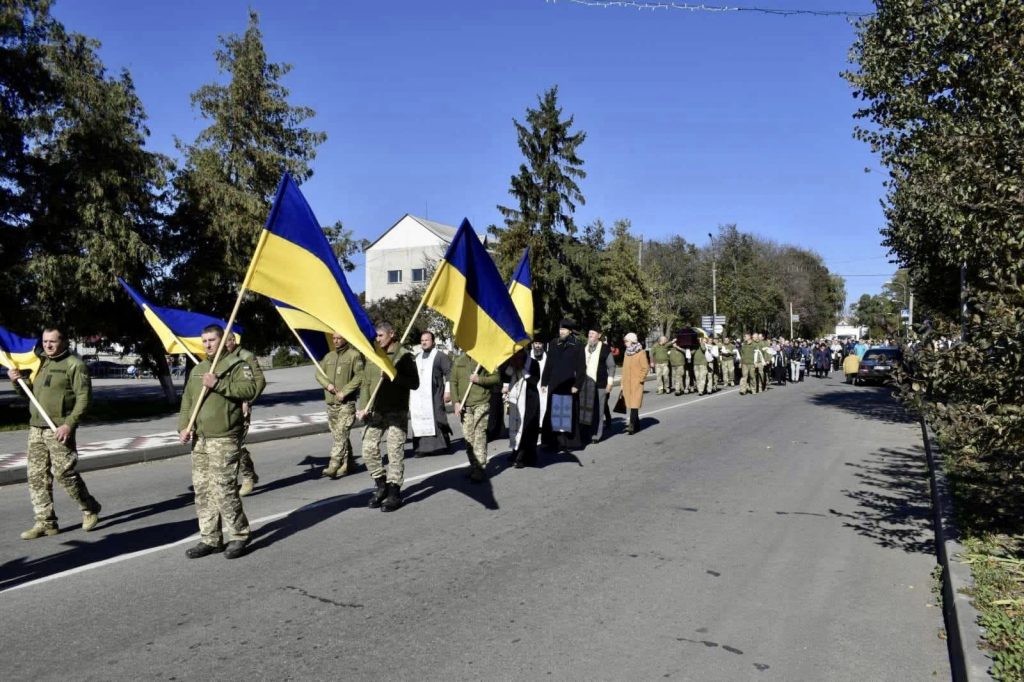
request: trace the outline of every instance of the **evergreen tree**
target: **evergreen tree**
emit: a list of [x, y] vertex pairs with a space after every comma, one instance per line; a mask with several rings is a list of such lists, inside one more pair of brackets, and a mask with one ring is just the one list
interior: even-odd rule
[[594, 309], [597, 301], [594, 275], [594, 253], [576, 238], [577, 229], [572, 215], [578, 206], [586, 202], [577, 182], [587, 176], [577, 150], [587, 137], [585, 131], [572, 132], [574, 118], [563, 119], [557, 99], [557, 87], [553, 87], [539, 97], [537, 109], [528, 108], [525, 123], [514, 121], [520, 149], [525, 159], [517, 175], [512, 177], [509, 193], [518, 202], [516, 207], [497, 206], [505, 219], [504, 227], [491, 226], [490, 231], [497, 239], [495, 250], [496, 261], [504, 275], [509, 275], [526, 247], [530, 246], [535, 306], [535, 325], [543, 337], [554, 333], [561, 317], [569, 315], [580, 321]]
[[[292, 66], [268, 61], [256, 12], [250, 11], [248, 25], [244, 34], [223, 36], [215, 56], [220, 71], [230, 77], [226, 84], [205, 84], [192, 95], [192, 104], [210, 123], [191, 144], [178, 143], [185, 164], [173, 180], [178, 204], [167, 234], [167, 248], [171, 256], [174, 292], [188, 307], [227, 317], [233, 305], [283, 173], [287, 170], [299, 183], [312, 175], [310, 164], [326, 134], [310, 130], [303, 124], [315, 114], [309, 107], [293, 106], [288, 102], [289, 92], [280, 82]], [[262, 297], [248, 296], [238, 319], [246, 330], [246, 345], [262, 351], [288, 334], [271, 305]], [[343, 264], [352, 250], [350, 234], [338, 225], [327, 229]]]

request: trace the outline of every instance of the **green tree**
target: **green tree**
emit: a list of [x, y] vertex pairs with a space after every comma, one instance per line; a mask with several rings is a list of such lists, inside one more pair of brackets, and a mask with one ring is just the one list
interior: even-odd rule
[[[177, 143], [185, 161], [174, 180], [177, 207], [165, 237], [173, 274], [169, 284], [177, 298], [196, 309], [226, 316], [231, 309], [283, 173], [287, 171], [300, 183], [312, 175], [310, 164], [326, 135], [306, 128], [305, 122], [315, 115], [311, 108], [289, 104], [289, 91], [280, 83], [292, 66], [268, 61], [256, 12], [250, 11], [248, 25], [243, 35], [222, 36], [215, 57], [220, 71], [228, 76], [228, 82], [203, 85], [192, 95], [192, 104], [209, 123], [192, 144]], [[246, 344], [261, 350], [267, 349], [288, 334], [269, 303], [260, 297], [248, 296], [239, 317], [246, 330]], [[339, 224], [326, 229], [343, 264], [351, 268], [349, 257], [355, 248], [350, 234]]]
[[0, 185], [0, 253], [5, 259], [0, 309], [3, 319], [16, 319], [20, 328], [29, 332], [44, 324], [59, 324], [72, 336], [105, 336], [110, 339], [139, 338], [144, 321], [124, 314], [126, 303], [113, 276], [117, 273], [138, 281], [154, 275], [158, 264], [157, 242], [162, 219], [160, 209], [169, 161], [144, 149], [146, 116], [128, 73], [109, 77], [97, 53], [100, 44], [79, 34], [69, 33], [49, 14], [50, 2], [18, 0], [0, 8], [0, 102], [0, 141], [3, 145]]
[[503, 275], [509, 276], [526, 246], [530, 247], [535, 303], [535, 325], [542, 334], [552, 334], [563, 316], [584, 317], [599, 302], [590, 276], [597, 266], [595, 254], [586, 247], [586, 240], [598, 238], [596, 234], [586, 234], [583, 242], [576, 238], [577, 230], [573, 216], [577, 206], [586, 202], [577, 182], [587, 176], [577, 151], [587, 137], [584, 131], [573, 132], [574, 116], [563, 120], [557, 97], [557, 87], [553, 87], [539, 97], [537, 109], [528, 108], [525, 123], [514, 121], [520, 149], [524, 157], [518, 173], [511, 178], [510, 195], [518, 202], [516, 207], [497, 206], [506, 221], [504, 227], [491, 226], [488, 231], [497, 238], [495, 259]]
[[600, 312], [600, 320], [610, 340], [616, 343], [627, 333], [635, 332], [640, 339], [645, 339], [655, 324], [651, 289], [639, 263], [640, 240], [630, 233], [630, 220], [621, 219], [614, 222], [612, 230], [612, 238], [603, 254], [601, 275], [598, 279], [600, 290], [605, 295], [605, 303]]

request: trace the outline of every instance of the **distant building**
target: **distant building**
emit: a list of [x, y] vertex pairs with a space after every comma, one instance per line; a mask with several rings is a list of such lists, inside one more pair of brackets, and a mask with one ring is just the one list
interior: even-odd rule
[[365, 250], [365, 294], [367, 303], [380, 299], [393, 297], [406, 292], [428, 280], [436, 264], [443, 256], [457, 231], [456, 227], [406, 214], [387, 230]]

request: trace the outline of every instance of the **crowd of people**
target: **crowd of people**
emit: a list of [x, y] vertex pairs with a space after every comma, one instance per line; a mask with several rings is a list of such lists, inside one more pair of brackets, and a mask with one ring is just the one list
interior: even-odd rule
[[[823, 378], [842, 366], [844, 357], [862, 355], [869, 345], [861, 342], [785, 340], [747, 333], [735, 341], [688, 328], [672, 339], [663, 336], [646, 349], [635, 333], [626, 334], [620, 347], [608, 343], [599, 324], [591, 323], [583, 331], [569, 318], [560, 321], [557, 338], [525, 347], [492, 373], [463, 353], [451, 358], [436, 346], [433, 332], [422, 332], [416, 353], [402, 345], [389, 321], [376, 323], [376, 341], [389, 356], [397, 372], [391, 379], [338, 334], [333, 335], [333, 347], [320, 361], [315, 379], [323, 389], [332, 444], [322, 477], [337, 478], [357, 471], [350, 434], [358, 420], [364, 425], [360, 456], [374, 484], [368, 507], [391, 513], [401, 507], [406, 443], [411, 435], [414, 457], [452, 452], [448, 405], [462, 424], [470, 480], [478, 484], [488, 478], [488, 442], [500, 439], [506, 428], [515, 469], [538, 464], [538, 447], [560, 454], [606, 439], [612, 411], [626, 415], [626, 434], [638, 432], [645, 382], [653, 369], [657, 394], [707, 394], [738, 384], [740, 395], [759, 394], [774, 384], [803, 381], [810, 371]], [[243, 556], [250, 531], [241, 498], [251, 493], [259, 478], [245, 444], [253, 404], [267, 384], [254, 356], [216, 324], [204, 329], [201, 337], [208, 359], [225, 346], [215, 369], [207, 358], [191, 370], [182, 398], [178, 428], [181, 442], [192, 444], [192, 478], [201, 540], [185, 552], [190, 559], [222, 552], [228, 559]], [[35, 524], [20, 537], [34, 539], [59, 533], [51, 488], [55, 477], [83, 511], [83, 531], [95, 528], [101, 508], [76, 470], [75, 430], [91, 399], [91, 381], [83, 361], [71, 352], [60, 329], [45, 329], [42, 336], [42, 366], [35, 376], [24, 376], [16, 368], [8, 371], [11, 381], [27, 380], [46, 415], [31, 404], [28, 462], [28, 481]], [[611, 400], [617, 371], [621, 388], [616, 400]], [[47, 414], [59, 427], [48, 428]]]

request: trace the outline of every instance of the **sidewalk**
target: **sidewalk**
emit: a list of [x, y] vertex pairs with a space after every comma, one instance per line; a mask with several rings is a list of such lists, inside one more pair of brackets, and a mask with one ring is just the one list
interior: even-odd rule
[[[254, 416], [247, 439], [248, 444], [329, 432], [323, 400], [323, 390], [316, 384], [310, 366], [266, 371], [267, 388], [254, 407]], [[188, 454], [189, 446], [178, 441], [177, 414], [160, 417], [115, 423], [87, 424], [78, 429], [79, 472], [151, 461]], [[26, 460], [27, 430], [0, 432], [0, 486], [27, 481]], [[99, 379], [94, 381], [94, 394], [110, 398], [113, 394], [128, 401], [134, 396], [160, 395], [158, 383], [152, 379], [137, 380]], [[618, 386], [619, 376], [612, 382]], [[652, 373], [646, 381], [655, 379]]]

